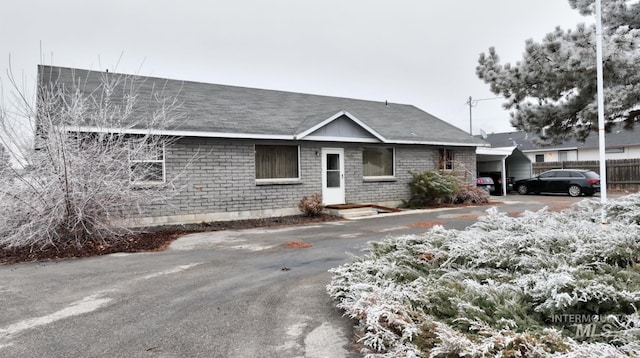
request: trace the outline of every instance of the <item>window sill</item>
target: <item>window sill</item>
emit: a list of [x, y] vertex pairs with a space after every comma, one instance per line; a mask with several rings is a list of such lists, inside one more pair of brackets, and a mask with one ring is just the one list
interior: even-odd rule
[[393, 176], [378, 176], [374, 177], [363, 177], [363, 181], [366, 182], [396, 182], [397, 180], [397, 178]]
[[257, 187], [258, 186], [277, 185], [293, 185], [302, 184], [302, 181], [299, 179], [256, 179], [255, 183]]
[[162, 187], [166, 185], [166, 182], [133, 182], [129, 185], [134, 189], [145, 189], [158, 188]]

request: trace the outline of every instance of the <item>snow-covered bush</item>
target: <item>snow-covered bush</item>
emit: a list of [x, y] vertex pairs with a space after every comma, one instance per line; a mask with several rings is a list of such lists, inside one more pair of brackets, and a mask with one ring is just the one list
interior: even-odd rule
[[317, 216], [321, 214], [324, 208], [322, 195], [318, 193], [314, 193], [309, 196], [303, 196], [303, 197], [298, 204], [299, 209], [304, 215], [309, 217], [313, 217]]
[[419, 173], [410, 173], [412, 178], [409, 184], [411, 196], [409, 200], [404, 205], [411, 208], [422, 207], [435, 204], [446, 203], [452, 202], [458, 189], [460, 182], [458, 178], [451, 174], [442, 174], [436, 171], [426, 171]]
[[[640, 193], [635, 193], [620, 198], [614, 201], [608, 201], [604, 206], [606, 215], [606, 219], [624, 223], [640, 225]], [[598, 201], [583, 201], [578, 203], [578, 204], [583, 210], [591, 212], [592, 220], [601, 220], [601, 216], [602, 204]]]
[[331, 270], [333, 277], [327, 289], [340, 308], [357, 321], [362, 333], [360, 340], [370, 357], [425, 356], [439, 357], [530, 356], [595, 357], [640, 356], [640, 317], [636, 309], [640, 306], [640, 227], [636, 221], [640, 206], [640, 194], [607, 203], [609, 223], [604, 225], [594, 218], [599, 216], [599, 204], [589, 200], [560, 213], [547, 211], [527, 212], [515, 218], [491, 208], [477, 223], [462, 231], [435, 227], [424, 234], [388, 238], [380, 242], [370, 242], [368, 255], [354, 258], [352, 262]]
[[485, 204], [490, 202], [490, 196], [488, 192], [476, 186], [477, 185], [466, 184], [459, 187], [455, 194], [454, 203], [461, 204]]

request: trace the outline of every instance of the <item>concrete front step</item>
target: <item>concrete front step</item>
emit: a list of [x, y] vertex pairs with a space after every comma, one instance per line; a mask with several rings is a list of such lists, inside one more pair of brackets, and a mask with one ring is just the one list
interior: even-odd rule
[[338, 216], [349, 219], [376, 215], [382, 212], [392, 212], [399, 211], [398, 209], [390, 208], [383, 207], [375, 205], [344, 204], [339, 205], [329, 205], [324, 209], [328, 214]]
[[342, 217], [347, 219], [359, 217], [363, 217], [376, 215], [379, 213], [371, 207], [363, 207], [361, 208], [337, 209], [330, 208], [325, 210], [329, 214]]

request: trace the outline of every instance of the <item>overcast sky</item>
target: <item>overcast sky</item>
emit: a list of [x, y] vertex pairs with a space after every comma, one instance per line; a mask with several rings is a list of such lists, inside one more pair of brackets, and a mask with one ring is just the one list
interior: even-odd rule
[[[5, 73], [10, 57], [14, 73], [30, 87], [34, 86], [37, 63], [96, 70], [105, 70], [176, 79], [400, 103], [413, 105], [467, 131], [469, 127], [469, 106], [465, 103], [470, 95], [475, 99], [494, 98], [488, 86], [475, 76], [478, 55], [494, 45], [502, 59], [511, 62], [520, 60], [526, 38], [538, 40], [558, 26], [572, 29], [578, 22], [594, 22], [570, 9], [567, 0], [413, 0], [409, 1], [349, 0], [183, 0], [179, 1], [157, 0], [2, 0], [0, 20], [0, 64], [5, 94], [8, 86]], [[498, 98], [478, 102], [472, 111], [474, 134], [481, 128], [488, 132], [510, 131], [509, 116]]]

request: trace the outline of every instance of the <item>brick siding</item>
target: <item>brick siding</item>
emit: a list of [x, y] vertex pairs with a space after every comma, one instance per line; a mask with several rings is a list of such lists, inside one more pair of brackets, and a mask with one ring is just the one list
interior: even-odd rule
[[[253, 212], [286, 209], [294, 213], [302, 196], [322, 191], [322, 158], [320, 154], [323, 147], [344, 148], [346, 202], [357, 203], [367, 203], [398, 202], [409, 197], [410, 173], [437, 169], [439, 147], [411, 145], [378, 145], [395, 148], [395, 181], [368, 181], [363, 178], [362, 147], [375, 145], [309, 142], [260, 141], [206, 138], [182, 138], [166, 148], [165, 158], [167, 180], [173, 179], [175, 196], [167, 202], [148, 205], [144, 209], [143, 217], [168, 217], [189, 216], [193, 222], [204, 214]], [[300, 146], [300, 181], [294, 184], [257, 185], [255, 178], [254, 144], [296, 144]], [[456, 162], [462, 164], [472, 175], [466, 180], [475, 180], [475, 148], [453, 148]], [[165, 219], [163, 223], [186, 221]], [[456, 171], [457, 176], [466, 177], [461, 172]]]

